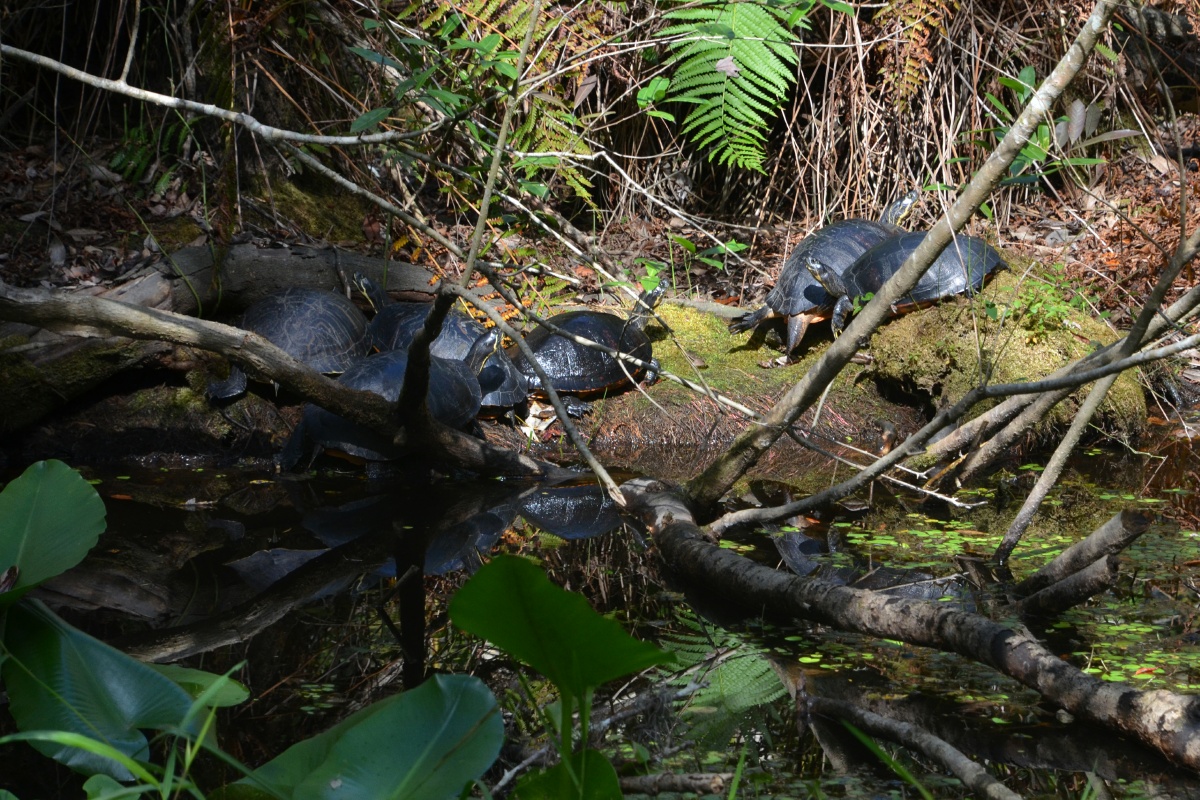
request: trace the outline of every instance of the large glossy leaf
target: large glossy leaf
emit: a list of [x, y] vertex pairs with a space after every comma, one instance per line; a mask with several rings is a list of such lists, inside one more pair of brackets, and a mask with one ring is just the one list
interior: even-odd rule
[[238, 783], [263, 787], [281, 796], [300, 798], [337, 798], [341, 800], [418, 800], [455, 797], [493, 763], [503, 742], [503, 724], [493, 695], [480, 680], [468, 676], [438, 675], [415, 689], [371, 705], [326, 732], [297, 744]]
[[[146, 738], [139, 729], [167, 730], [179, 725], [191, 707], [191, 697], [179, 686], [138, 661], [68, 625], [40, 603], [27, 600], [8, 609], [3, 649], [8, 656], [0, 673], [9, 696], [12, 715], [22, 731], [61, 731], [80, 734], [103, 742], [134, 759], [145, 759], [149, 751]], [[33, 744], [39, 751], [85, 774], [107, 774], [121, 781], [133, 777], [126, 768], [110, 759], [66, 745], [42, 741]]]
[[214, 690], [205, 699], [205, 705], [211, 708], [235, 706], [249, 699], [250, 693], [248, 688], [243, 684], [226, 676], [218, 675], [204, 671], [170, 664], [147, 664], [147, 666], [166, 677], [186, 691], [193, 700], [201, 698], [210, 689]]
[[573, 770], [568, 769], [567, 764], [561, 762], [548, 770], [530, 775], [521, 781], [515, 793], [518, 800], [620, 800], [622, 794], [618, 777], [612, 765], [602, 753], [592, 748], [572, 756]]
[[592, 689], [608, 681], [673, 659], [673, 655], [629, 636], [618, 623], [596, 613], [582, 596], [568, 592], [552, 584], [541, 569], [526, 559], [499, 555], [477, 572], [452, 599], [449, 610], [452, 621], [464, 630], [486, 639], [545, 675], [562, 693], [581, 699]]
[[14, 600], [34, 585], [63, 572], [78, 563], [95, 544], [105, 525], [105, 507], [95, 490], [75, 471], [59, 460], [37, 462], [0, 491], [0, 574], [14, 566], [18, 569], [17, 580], [11, 591], [0, 596], [0, 607]]

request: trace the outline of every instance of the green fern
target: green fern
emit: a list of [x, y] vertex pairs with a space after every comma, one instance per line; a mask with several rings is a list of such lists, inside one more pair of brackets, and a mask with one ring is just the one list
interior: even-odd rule
[[[510, 141], [513, 149], [528, 154], [513, 165], [524, 173], [523, 188], [540, 196], [546, 192], [552, 177], [560, 178], [582, 200], [594, 208], [593, 185], [583, 170], [568, 157], [577, 156], [580, 162], [589, 160], [593, 153], [585, 138], [589, 131], [589, 119], [581, 119], [572, 112], [574, 94], [588, 72], [587, 60], [583, 57], [605, 43], [608, 39], [602, 29], [607, 11], [601, 4], [579, 6], [567, 13], [544, 13], [536, 20], [527, 78], [536, 78], [554, 70], [562, 73], [558, 79], [540, 84], [539, 91], [529, 94], [522, 105], [523, 115], [515, 125]], [[438, 28], [440, 35], [450, 37], [464, 33], [476, 41], [492, 34], [501, 36], [501, 50], [518, 51], [529, 22], [530, 4], [524, 0], [465, 0], [460, 3], [435, 4], [419, 25], [426, 30]]]
[[789, 29], [792, 8], [763, 6], [752, 2], [732, 2], [678, 9], [667, 13], [665, 18], [679, 22], [660, 31], [660, 37], [685, 37], [669, 44], [673, 52], [670, 63], [674, 68], [670, 99], [695, 105], [684, 121], [683, 130], [698, 148], [712, 147], [710, 159], [761, 172], [767, 131], [771, 117], [778, 111], [794, 83], [798, 58], [791, 45], [799, 40]]
[[676, 654], [679, 665], [696, 669], [686, 669], [678, 680], [681, 684], [692, 682], [706, 684], [689, 698], [683, 716], [691, 726], [689, 736], [708, 745], [728, 741], [737, 728], [755, 724], [762, 711], [786, 693], [784, 686], [769, 663], [758, 650], [735, 634], [719, 630], [714, 638], [712, 629], [697, 620], [684, 617], [680, 621], [695, 633], [682, 632], [664, 637], [659, 643]]

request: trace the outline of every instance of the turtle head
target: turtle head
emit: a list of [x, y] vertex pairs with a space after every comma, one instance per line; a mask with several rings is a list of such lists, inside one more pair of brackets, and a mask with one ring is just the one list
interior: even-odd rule
[[920, 197], [920, 189], [914, 189], [889, 205], [882, 214], [880, 220], [883, 224], [897, 225], [908, 216]]
[[479, 336], [472, 344], [464, 361], [465, 365], [476, 375], [480, 373], [490, 358], [499, 352], [503, 336], [497, 328], [491, 328]]
[[374, 281], [361, 272], [355, 272], [353, 275], [353, 284], [368, 300], [377, 314], [384, 306], [388, 305], [389, 301], [383, 289]]
[[630, 318], [636, 328], [643, 328], [651, 316], [651, 311], [658, 305], [665, 293], [667, 287], [665, 283], [660, 282], [653, 290], [643, 290], [638, 299], [630, 315]]
[[841, 296], [845, 294], [844, 284], [837, 273], [825, 263], [810, 255], [806, 261], [806, 266], [812, 276], [830, 295]]

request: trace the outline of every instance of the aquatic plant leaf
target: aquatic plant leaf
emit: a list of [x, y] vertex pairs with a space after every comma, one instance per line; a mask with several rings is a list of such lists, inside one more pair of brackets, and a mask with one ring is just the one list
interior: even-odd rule
[[105, 507], [94, 488], [74, 470], [61, 461], [49, 460], [34, 463], [0, 492], [0, 574], [14, 566], [18, 568], [16, 583], [9, 592], [0, 595], [0, 607], [10, 604], [35, 585], [68, 569], [78, 563], [95, 544], [105, 525]]
[[242, 780], [234, 787], [259, 787], [286, 797], [380, 800], [387, 798], [410, 800], [457, 797], [465, 785], [481, 776], [498, 756], [505, 732], [494, 696], [482, 682], [470, 676], [437, 675], [416, 689], [382, 700], [354, 714], [330, 730], [295, 745]]
[[[144, 760], [148, 755], [147, 739], [139, 729], [167, 730], [176, 728], [186, 716], [193, 701], [183, 689], [144, 664], [70, 626], [42, 604], [27, 600], [8, 609], [3, 648], [6, 655], [0, 673], [9, 696], [12, 715], [21, 731], [63, 731], [96, 739], [135, 759]], [[127, 768], [111, 759], [61, 743], [40, 741], [31, 743], [38, 751], [83, 774], [107, 774], [121, 781], [134, 778]], [[188, 733], [199, 733], [194, 725]]]
[[673, 659], [673, 655], [632, 637], [615, 621], [599, 615], [583, 597], [553, 585], [540, 568], [526, 559], [510, 556], [498, 556], [479, 570], [453, 597], [448, 610], [452, 621], [462, 629], [486, 639], [545, 675], [565, 695], [581, 699], [592, 689], [608, 681]]
[[575, 772], [579, 777], [579, 784], [575, 783], [566, 764], [562, 762], [547, 770], [529, 775], [520, 782], [515, 793], [517, 800], [567, 800], [573, 798], [580, 800], [619, 800], [622, 796], [619, 780], [614, 768], [602, 752], [593, 749], [589, 749], [572, 756]]

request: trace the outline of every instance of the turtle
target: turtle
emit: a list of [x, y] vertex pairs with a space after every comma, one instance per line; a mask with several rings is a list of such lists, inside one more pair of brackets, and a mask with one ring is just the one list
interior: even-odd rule
[[[454, 428], [464, 428], [471, 424], [480, 409], [481, 397], [478, 373], [487, 359], [499, 349], [500, 333], [490, 329], [477, 339], [465, 361], [430, 357], [429, 385], [426, 400], [430, 414], [437, 421]], [[391, 461], [405, 454], [388, 438], [315, 405], [306, 403], [300, 421], [280, 454], [278, 462], [282, 470], [289, 470], [299, 462], [309, 443], [366, 461]], [[394, 350], [365, 357], [348, 368], [339, 378], [340, 383], [350, 388], [374, 392], [392, 403], [399, 398], [407, 371], [408, 354], [406, 350]]]
[[784, 317], [787, 321], [785, 359], [799, 345], [810, 323], [828, 318], [836, 302], [806, 269], [807, 260], [811, 255], [838, 272], [847, 268], [871, 247], [904, 231], [898, 226], [920, 197], [915, 189], [889, 205], [878, 221], [859, 218], [845, 219], [819, 229], [802, 240], [787, 257], [777, 283], [767, 295], [765, 307], [743, 315], [729, 322], [729, 332], [745, 332], [770, 319]]
[[[589, 410], [589, 404], [578, 399], [603, 395], [629, 387], [644, 372], [657, 375], [658, 365], [652, 359], [652, 345], [644, 330], [651, 309], [662, 299], [666, 286], [661, 284], [652, 291], [643, 291], [633, 312], [627, 320], [608, 312], [588, 311], [573, 311], [556, 314], [546, 321], [565, 332], [603, 345], [651, 364], [649, 371], [632, 363], [624, 362], [607, 352], [583, 345], [572, 339], [559, 335], [540, 325], [525, 339], [536, 360], [557, 392], [571, 396], [565, 401], [570, 416], [580, 416]], [[546, 397], [545, 389], [523, 352], [518, 352], [513, 361], [526, 380], [530, 395]]]
[[[370, 348], [384, 352], [392, 350], [408, 350], [432, 307], [432, 303], [392, 302], [376, 283], [360, 273], [355, 273], [355, 281], [377, 310], [375, 317], [368, 323], [366, 337]], [[522, 403], [527, 395], [524, 377], [503, 350], [498, 350], [493, 357], [487, 359], [478, 376], [482, 391], [481, 403], [485, 414], [494, 414]], [[456, 306], [446, 316], [440, 333], [430, 346], [430, 356], [464, 361], [475, 342], [487, 329]]]
[[[362, 312], [344, 296], [330, 291], [303, 287], [292, 287], [271, 294], [251, 305], [242, 315], [240, 327], [264, 337], [293, 357], [319, 372], [330, 374], [340, 373], [368, 352], [365, 336], [367, 321]], [[247, 378], [242, 369], [234, 363], [226, 380], [208, 383], [207, 393], [211, 400], [226, 400], [235, 398], [246, 392]]]
[[[890, 277], [897, 271], [925, 237], [924, 231], [897, 235], [874, 246], [840, 274], [819, 259], [810, 255], [806, 261], [810, 274], [837, 300], [831, 316], [834, 335], [839, 335], [853, 306], [853, 299], [877, 292]], [[893, 315], [901, 314], [957, 294], [973, 294], [979, 291], [987, 280], [996, 270], [1007, 266], [998, 252], [982, 239], [966, 235], [957, 235], [943, 251], [909, 294], [891, 307]]]

